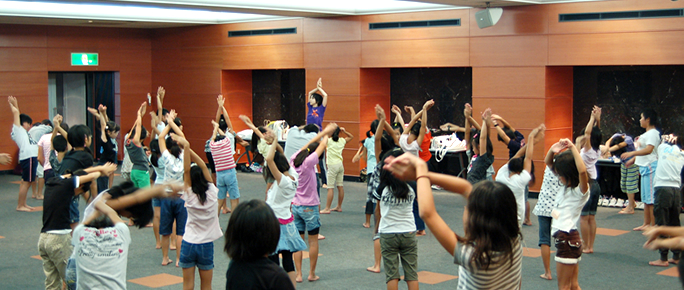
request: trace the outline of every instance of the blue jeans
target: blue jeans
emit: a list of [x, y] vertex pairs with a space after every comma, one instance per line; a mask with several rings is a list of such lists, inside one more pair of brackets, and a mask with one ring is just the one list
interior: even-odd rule
[[197, 266], [201, 270], [212, 270], [214, 267], [213, 256], [214, 258], [214, 243], [210, 242], [201, 244], [197, 244], [189, 243], [183, 240], [180, 250], [181, 252], [180, 256], [179, 265], [182, 268], [191, 268]]
[[320, 216], [318, 206], [312, 206], [292, 205], [292, 212], [294, 217], [294, 221], [297, 228], [300, 234], [304, 234], [304, 232], [308, 230], [309, 235], [314, 235], [318, 234], [320, 226]]
[[219, 190], [218, 195], [218, 199], [225, 199], [228, 193], [228, 195], [231, 200], [238, 199], [240, 196], [237, 177], [235, 168], [231, 169], [216, 172], [217, 186]]

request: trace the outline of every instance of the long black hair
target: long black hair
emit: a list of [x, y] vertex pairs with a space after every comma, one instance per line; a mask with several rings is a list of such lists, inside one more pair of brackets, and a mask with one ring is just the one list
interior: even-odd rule
[[206, 200], [206, 192], [209, 187], [208, 182], [205, 177], [202, 169], [198, 166], [192, 166], [190, 170], [191, 187], [193, 192], [197, 195], [201, 204], [204, 204]]
[[153, 166], [158, 168], [159, 167], [158, 162], [158, 160], [161, 154], [159, 146], [159, 142], [158, 139], [157, 139], [150, 141], [149, 147], [151, 152], [150, 161]]
[[176, 141], [175, 141], [171, 138], [166, 138], [165, 142], [167, 150], [168, 150], [170, 154], [174, 156], [176, 158], [180, 158], [180, 153], [181, 155], [182, 150]]
[[[277, 170], [284, 174], [285, 172], [289, 171], [290, 167], [289, 163], [287, 159], [284, 155], [284, 154], [276, 150], [274, 157], [274, 163], [276, 164]], [[270, 166], [263, 169], [267, 171], [266, 172], [267, 177], [274, 178], [273, 174], [271, 172]]]
[[339, 138], [340, 131], [340, 127], [337, 127], [334, 131], [331, 137], [331, 138], [334, 142], [338, 142]]
[[557, 155], [554, 161], [554, 170], [559, 177], [563, 177], [566, 181], [565, 187], [574, 188], [579, 185], [579, 172], [575, 162], [573, 154], [570, 150], [567, 150]]
[[[261, 138], [255, 133], [253, 133], [250, 141], [250, 145], [252, 153], [256, 153], [258, 149], [258, 144]], [[257, 129], [263, 134], [264, 134], [268, 131], [263, 127], [258, 127]]]
[[521, 236], [520, 229], [517, 218], [517, 210], [515, 197], [510, 188], [502, 183], [484, 180], [476, 183], [469, 196], [467, 205], [468, 215], [465, 228], [465, 236], [458, 240], [473, 247], [472, 261], [484, 270], [488, 269], [496, 252], [503, 253], [499, 261], [510, 261], [513, 265], [513, 251], [514, 241]]

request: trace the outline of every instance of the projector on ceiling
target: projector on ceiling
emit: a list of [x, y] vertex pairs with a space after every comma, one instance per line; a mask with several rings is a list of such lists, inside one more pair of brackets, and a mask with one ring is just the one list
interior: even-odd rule
[[503, 13], [503, 8], [487, 8], [484, 10], [482, 10], [475, 13], [476, 21], [479, 28], [486, 28], [495, 25], [500, 19]]

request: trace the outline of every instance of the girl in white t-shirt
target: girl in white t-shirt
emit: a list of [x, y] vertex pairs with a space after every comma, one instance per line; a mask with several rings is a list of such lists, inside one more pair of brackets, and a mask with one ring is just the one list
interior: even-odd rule
[[[416, 197], [415, 190], [406, 182], [393, 177], [390, 171], [383, 169], [379, 172], [380, 183], [373, 196], [377, 200], [376, 215], [380, 216], [380, 222], [376, 225], [375, 232], [380, 235], [380, 242], [382, 255], [386, 276], [387, 289], [397, 289], [400, 276], [398, 270], [401, 257], [401, 265], [404, 270], [404, 279], [407, 283], [409, 289], [418, 289], [417, 265], [418, 261], [418, 247], [415, 220], [413, 214], [413, 202]], [[404, 153], [401, 149], [396, 148], [382, 156], [398, 157]]]
[[559, 152], [564, 149], [569, 149], [556, 156], [553, 168], [563, 187], [556, 197], [555, 205], [552, 211], [552, 235], [555, 239], [555, 244], [557, 252], [555, 257], [559, 289], [579, 289], [578, 281], [579, 263], [582, 253], [582, 241], [576, 226], [583, 207], [589, 198], [589, 179], [586, 168], [578, 150], [569, 139], [562, 139], [551, 147], [552, 152]]
[[[462, 178], [428, 171], [425, 161], [410, 154], [404, 154], [397, 158], [390, 157], [386, 162], [385, 169], [391, 171], [393, 175], [403, 180], [416, 180], [420, 215], [437, 240], [454, 258], [454, 263], [459, 264], [459, 274], [458, 289], [521, 289], [522, 249], [520, 227], [518, 223], [515, 197], [508, 187], [498, 182], [482, 181], [474, 186]], [[460, 194], [468, 200], [463, 218], [465, 235], [457, 235], [436, 212], [432, 193], [431, 184], [442, 186], [446, 190]]]
[[601, 145], [602, 137], [602, 133], [600, 129], [600, 123], [601, 107], [594, 106], [589, 121], [576, 140], [576, 144], [580, 149], [580, 154], [585, 165], [589, 179], [590, 191], [589, 199], [582, 210], [580, 221], [580, 227], [584, 250], [583, 253], [593, 253], [593, 246], [595, 239], [597, 227], [595, 217], [600, 196], [601, 191], [597, 179], [598, 175], [597, 171], [596, 164], [601, 154], [599, 146]]
[[405, 127], [403, 132], [399, 139], [399, 144], [402, 150], [415, 155], [418, 156], [420, 151], [420, 144], [422, 144], [425, 134], [426, 126], [422, 125], [427, 122], [427, 112], [434, 104], [434, 100], [429, 100], [423, 105], [423, 109], [414, 116], [411, 120], [409, 124]]
[[[183, 269], [183, 289], [193, 289], [195, 282], [195, 266], [199, 269], [201, 284], [201, 289], [211, 289], [211, 284], [214, 265], [213, 261], [214, 241], [223, 235], [219, 225], [218, 212], [218, 189], [212, 182], [211, 173], [204, 162], [191, 148], [187, 140], [177, 135], [172, 135], [172, 139], [178, 143], [183, 149], [183, 170], [185, 189], [181, 196], [187, 210], [187, 220], [185, 224], [185, 233], [182, 237], [182, 244], [179, 248], [180, 258], [177, 264]], [[198, 165], [191, 167], [191, 160]]]
[[[254, 153], [258, 152], [260, 154], [265, 157], [268, 152], [270, 148], [274, 143], [279, 143], [274, 133], [270, 128], [262, 126], [258, 127], [255, 126], [250, 119], [250, 118], [244, 115], [240, 115], [239, 117], [253, 132], [250, 142], [251, 150]], [[267, 162], [264, 161], [262, 174], [267, 184], [266, 194], [275, 181], [267, 176], [266, 172]]]
[[295, 196], [298, 185], [298, 175], [294, 168], [290, 166], [289, 162], [283, 153], [283, 149], [277, 143], [270, 147], [269, 151], [265, 157], [265, 161], [268, 163], [267, 174], [275, 180], [274, 185], [268, 190], [266, 203], [272, 208], [280, 225], [280, 236], [277, 247], [275, 252], [268, 257], [280, 266], [279, 254], [282, 255], [282, 267], [287, 273], [294, 285], [296, 285], [296, 275], [293, 257], [293, 253], [305, 250], [307, 246], [299, 234], [294, 222], [294, 217], [290, 209], [290, 206]]
[[653, 212], [654, 196], [654, 190], [653, 186], [657, 161], [657, 148], [660, 143], [660, 135], [656, 127], [659, 122], [658, 114], [652, 109], [648, 108], [641, 113], [640, 124], [642, 128], [646, 129], [645, 133], [638, 137], [636, 141], [638, 145], [635, 151], [622, 153], [621, 157], [623, 160], [631, 157], [635, 157], [635, 164], [639, 166], [639, 170], [641, 175], [641, 198], [644, 205], [644, 223], [640, 226], [632, 229], [636, 231], [640, 231], [655, 225], [655, 220]]

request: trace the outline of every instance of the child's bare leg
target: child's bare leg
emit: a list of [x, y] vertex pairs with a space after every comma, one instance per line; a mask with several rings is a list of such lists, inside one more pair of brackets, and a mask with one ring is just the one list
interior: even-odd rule
[[195, 267], [190, 267], [192, 268], [184, 268], [182, 269], [183, 281], [183, 290], [190, 290], [194, 289], [195, 279]]
[[176, 267], [179, 267], [179, 263], [181, 250], [182, 239], [182, 235], [176, 235], [176, 259]]
[[308, 236], [310, 252], [309, 251], [310, 267], [310, 271], [308, 279], [310, 281], [315, 281], [319, 279], [319, 278], [315, 273], [317, 262], [319, 249], [318, 248], [318, 234], [314, 235], [310, 235]]
[[220, 216], [220, 213], [227, 214], [228, 212], [226, 208], [226, 200], [225, 198], [223, 199], [219, 199], [218, 202], [218, 211]]
[[372, 267], [368, 267], [367, 270], [368, 271], [376, 273], [380, 273], [381, 269], [381, 257], [382, 259], [381, 252], [381, 248], [380, 241], [381, 240], [377, 239], [373, 241], [374, 245], [374, 264]]
[[398, 279], [394, 279], [387, 282], [387, 289], [390, 290], [394, 290], [398, 289], [398, 284], [399, 280]]
[[212, 289], [211, 285], [213, 277], [213, 269], [209, 270], [203, 270], [199, 269], [199, 274], [201, 281], [201, 290], [210, 290]]
[[530, 206], [529, 201], [525, 201], [525, 211], [524, 224], [530, 226], [532, 225], [532, 223], [530, 219]]
[[407, 285], [409, 290], [418, 290], [419, 288], [419, 282], [417, 280], [414, 280], [410, 281], [406, 281]]
[[551, 246], [542, 244], [541, 247], [541, 254], [543, 262], [544, 268], [545, 273], [539, 276], [543, 279], [552, 280], [552, 274], [550, 268], [550, 247]]
[[320, 213], [323, 214], [329, 214], [331, 210], [330, 208], [332, 203], [332, 199], [334, 198], [334, 194], [333, 189], [332, 187], [328, 187], [327, 192], [326, 207], [322, 210], [320, 210]]
[[370, 227], [370, 222], [371, 214], [365, 214], [366, 218], [366, 220], [364, 224], [363, 222], [363, 227], [368, 228]]
[[161, 245], [163, 257], [161, 265], [164, 266], [168, 265], [169, 263], [174, 262], [168, 257], [170, 240], [170, 235], [163, 235], [161, 238]]
[[571, 289], [574, 290], [581, 290], [579, 286], [578, 281], [579, 265], [577, 264], [575, 264], [572, 281]]
[[159, 231], [160, 225], [160, 207], [153, 207], [154, 214], [153, 217], [153, 230], [155, 237], [156, 242], [155, 246], [156, 250], [161, 248], [161, 243]]
[[[557, 267], [558, 289], [561, 290], [568, 290], [572, 289], [573, 283], [573, 279], [576, 279], [575, 273], [575, 268], [579, 268], [577, 264], [564, 264], [556, 262]], [[575, 280], [574, 284], [578, 282]]]
[[231, 206], [231, 213], [233, 209], [234, 211], [235, 209], [239, 204], [239, 198], [235, 198], [237, 199], [232, 199], [230, 200]]
[[341, 207], [342, 204], [344, 199], [344, 191], [343, 186], [337, 186], [338, 192], [338, 203], [337, 207], [330, 209], [333, 211], [342, 212]]
[[654, 206], [653, 204], [645, 204], [644, 208], [645, 216], [648, 215], [648, 220], [645, 219], [645, 223], [644, 224], [648, 226], [655, 226], [655, 221], [654, 214], [653, 210]]
[[[302, 276], [302, 253], [303, 252], [299, 251], [294, 253], [293, 254], [296, 272], [296, 276], [295, 281], [297, 282], [301, 282], [303, 281]], [[301, 235], [300, 235], [304, 240], [304, 236], [302, 233]]]
[[627, 193], [628, 199], [628, 206], [619, 212], [619, 213], [624, 214], [632, 214], [634, 213], [635, 205], [635, 194], [633, 193]]
[[16, 210], [18, 211], [22, 211], [27, 212], [32, 210], [33, 208], [27, 205], [27, 194], [31, 183], [26, 181], [22, 181], [20, 185], [20, 187], [18, 197], [18, 202]]
[[43, 178], [38, 178], [37, 183], [37, 190], [36, 199], [41, 200], [43, 200], [44, 199], [43, 194], [45, 182], [45, 179]]
[[[177, 237], [176, 232], [176, 224], [175, 219], [172, 228], [172, 233], [170, 237], [171, 242], [172, 241], [176, 241]], [[176, 244], [174, 243], [170, 243], [170, 250], [176, 250]]]
[[38, 194], [37, 182], [34, 180], [35, 181], [31, 182], [32, 195], [33, 198], [37, 198]]

